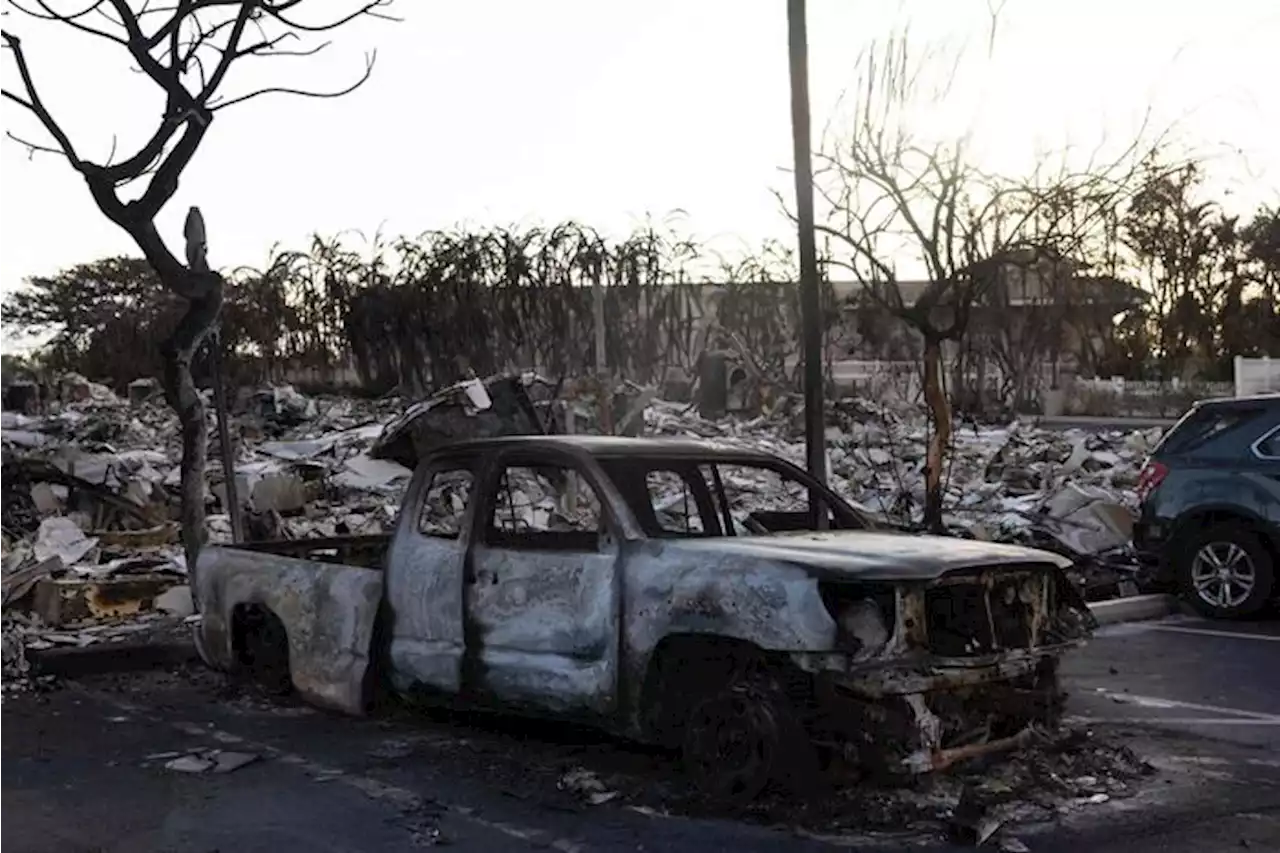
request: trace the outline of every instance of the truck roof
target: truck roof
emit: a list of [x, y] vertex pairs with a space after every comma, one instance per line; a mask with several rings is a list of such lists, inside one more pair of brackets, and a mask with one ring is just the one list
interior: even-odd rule
[[441, 446], [431, 455], [444, 454], [465, 450], [484, 451], [511, 448], [558, 450], [564, 452], [579, 453], [601, 458], [620, 457], [647, 457], [705, 459], [725, 459], [770, 461], [780, 458], [765, 452], [708, 439], [653, 437], [634, 437], [587, 435], [549, 435], [545, 436], [509, 436], [468, 440]]

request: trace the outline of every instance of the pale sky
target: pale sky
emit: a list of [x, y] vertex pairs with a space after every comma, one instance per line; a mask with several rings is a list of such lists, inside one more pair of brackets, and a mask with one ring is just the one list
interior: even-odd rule
[[[317, 60], [248, 60], [234, 67], [227, 92], [276, 83], [340, 86], [361, 70], [363, 50], [379, 50], [373, 77], [362, 89], [340, 101], [266, 97], [220, 112], [159, 224], [178, 254], [187, 206], [200, 205], [208, 225], [210, 262], [216, 266], [261, 265], [274, 242], [304, 249], [307, 235], [354, 229], [404, 235], [459, 224], [550, 223], [571, 218], [615, 234], [627, 231], [644, 218], [684, 210], [683, 229], [721, 244], [796, 236], [771, 195], [775, 188], [792, 196], [786, 22], [784, 0], [399, 0], [394, 10], [405, 22], [367, 21], [334, 34], [334, 44]], [[854, 74], [859, 50], [909, 16], [914, 39], [971, 39], [975, 46], [941, 122], [974, 132], [980, 154], [997, 169], [1024, 163], [1035, 146], [1082, 145], [1129, 135], [1149, 107], [1158, 125], [1177, 119], [1188, 140], [1217, 157], [1218, 178], [1243, 210], [1280, 199], [1280, 90], [1275, 86], [1274, 47], [1280, 43], [1280, 4], [1272, 0], [1076, 0], [1008, 0], [1001, 16], [994, 59], [986, 61], [987, 3], [979, 0], [809, 0], [809, 20], [815, 144]], [[120, 47], [10, 12], [3, 26], [21, 35], [41, 96], [87, 158], [105, 160], [115, 133], [122, 156], [154, 129], [160, 106], [154, 84], [131, 71]], [[0, 172], [3, 224], [0, 288], [10, 291], [21, 279], [112, 254], [137, 252], [126, 236], [97, 212], [82, 181], [64, 160], [3, 140]], [[40, 139], [36, 121], [6, 100], [0, 110], [5, 130]], [[4, 88], [17, 86], [12, 60], [4, 57]], [[349, 8], [350, 0], [311, 0], [320, 7]]]

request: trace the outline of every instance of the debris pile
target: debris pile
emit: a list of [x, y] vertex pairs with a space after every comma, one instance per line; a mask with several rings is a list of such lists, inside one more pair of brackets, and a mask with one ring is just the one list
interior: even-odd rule
[[26, 654], [27, 641], [21, 624], [6, 617], [3, 624], [3, 676], [4, 692], [18, 691], [25, 687], [30, 667]]
[[[5, 673], [20, 671], [22, 656], [8, 650], [18, 642], [86, 644], [114, 633], [97, 628], [165, 609], [178, 616], [189, 611], [189, 593], [167, 591], [183, 584], [186, 567], [177, 535], [180, 433], [153, 380], [131, 382], [128, 400], [76, 374], [52, 383], [47, 398], [3, 414]], [[488, 435], [603, 431], [707, 438], [768, 451], [803, 465], [802, 412], [798, 397], [778, 397], [765, 414], [749, 418], [702, 418], [686, 404], [656, 400], [654, 390], [625, 383], [612, 390], [603, 430], [596, 401], [603, 389], [593, 380], [554, 384], [530, 372], [466, 380], [407, 407], [400, 401], [306, 396], [288, 386], [249, 389], [240, 395], [231, 419], [237, 497], [250, 541], [388, 533], [419, 455], [444, 441]], [[1018, 421], [1003, 427], [958, 427], [946, 479], [947, 527], [957, 535], [1050, 547], [1098, 566], [1129, 566], [1125, 560], [1139, 467], [1160, 432], [1052, 432]], [[887, 523], [911, 530], [920, 523], [928, 426], [920, 411], [859, 399], [842, 399], [828, 405], [826, 434], [830, 485], [846, 499]], [[216, 440], [211, 439], [206, 494], [210, 542], [230, 542], [233, 524]], [[546, 520], [546, 486], [531, 481], [511, 493], [524, 499], [511, 510], [524, 524]], [[776, 484], [746, 483], [737, 500], [777, 502]], [[683, 496], [674, 482], [671, 494], [660, 497], [661, 511], [678, 511]], [[210, 437], [216, 437], [216, 415], [209, 407]]]
[[499, 375], [483, 381], [475, 378], [454, 384], [406, 408], [402, 414], [389, 423], [371, 449], [372, 455], [412, 468], [419, 458], [436, 446], [452, 441], [500, 436], [541, 434], [547, 431], [548, 416], [534, 401], [544, 397], [550, 383], [532, 373], [520, 375]]
[[[969, 427], [955, 430], [954, 447], [944, 479], [947, 528], [956, 535], [1046, 547], [1076, 558], [1086, 557], [1112, 565], [1132, 566], [1126, 555], [1137, 500], [1135, 489], [1141, 464], [1160, 437], [1160, 428], [1143, 431], [1055, 432], [1017, 421], [1002, 427]], [[924, 416], [860, 399], [835, 400], [828, 408], [826, 433], [829, 484], [844, 498], [874, 516], [907, 529], [919, 528], [924, 500], [924, 472], [928, 434]], [[803, 466], [805, 457], [799, 412], [741, 420], [705, 420], [691, 413], [686, 405], [654, 401], [646, 412], [647, 432], [655, 435], [700, 437], [771, 452]]]
[[[925, 790], [877, 789], [865, 786], [841, 787], [830, 801], [809, 805], [799, 817], [799, 823], [816, 828], [830, 841], [844, 834], [860, 835], [869, 832], [899, 832], [905, 827], [945, 836], [952, 842], [1013, 851], [1028, 848], [1013, 832], [1047, 825], [1067, 814], [1133, 796], [1155, 769], [1125, 745], [1084, 728], [1076, 727], [1038, 736], [1037, 742], [1023, 750], [1001, 758], [998, 762], [976, 761], [957, 767], [954, 772], [932, 778], [932, 785]], [[763, 803], [762, 809], [778, 807]]]
[[598, 777], [595, 772], [583, 767], [575, 767], [562, 775], [557, 784], [557, 789], [569, 792], [578, 797], [588, 805], [601, 805], [617, 798], [621, 795], [619, 791], [608, 788]]
[[[193, 614], [177, 520], [181, 449], [177, 419], [157, 395], [152, 383], [132, 382], [128, 402], [104, 387], [71, 375], [54, 384], [58, 393], [40, 413], [3, 412], [3, 588], [6, 686], [18, 686], [29, 671], [26, 652], [128, 640]], [[389, 527], [409, 470], [365, 454], [397, 407], [346, 399], [315, 400], [286, 387], [261, 390], [249, 396], [231, 424], [238, 448], [235, 468], [238, 497], [250, 528], [258, 539], [379, 532]], [[231, 541], [231, 526], [216, 441], [211, 441], [206, 495], [210, 541]], [[210, 435], [216, 437], [214, 415], [210, 413]]]

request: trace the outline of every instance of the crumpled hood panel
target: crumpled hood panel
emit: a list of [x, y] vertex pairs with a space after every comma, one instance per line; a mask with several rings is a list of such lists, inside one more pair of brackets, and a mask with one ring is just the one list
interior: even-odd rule
[[705, 552], [719, 556], [731, 555], [801, 564], [823, 573], [854, 579], [899, 581], [906, 580], [928, 581], [951, 571], [1034, 564], [1065, 568], [1071, 565], [1070, 560], [1047, 551], [1011, 545], [937, 536], [873, 531], [830, 531], [765, 536], [686, 539], [670, 545], [680, 551]]

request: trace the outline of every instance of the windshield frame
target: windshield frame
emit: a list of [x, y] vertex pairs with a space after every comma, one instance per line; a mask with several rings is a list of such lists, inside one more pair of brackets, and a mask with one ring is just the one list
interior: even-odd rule
[[[632, 502], [637, 499], [615, 473], [620, 465], [633, 468], [625, 477], [633, 477], [638, 473], [642, 482], [649, 471], [691, 468], [700, 472], [705, 465], [710, 468], [711, 476], [701, 475], [711, 495], [716, 518], [703, 520], [705, 531], [699, 538], [737, 537], [719, 466], [762, 469], [799, 483], [808, 490], [810, 513], [819, 501], [827, 506], [831, 523], [829, 527], [820, 526], [827, 514], [811, 519], [811, 529], [816, 532], [826, 529], [851, 530], [871, 530], [877, 528], [873, 521], [803, 469], [782, 458], [750, 453], [714, 453], [699, 455], [655, 453], [631, 456], [596, 454], [596, 461], [605, 475], [612, 481], [631, 514], [638, 520], [644, 515]], [[668, 538], [653, 535], [646, 530], [646, 538]], [[706, 521], [715, 521], [714, 528]]]

